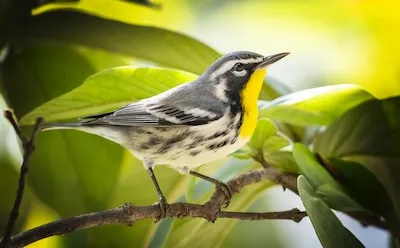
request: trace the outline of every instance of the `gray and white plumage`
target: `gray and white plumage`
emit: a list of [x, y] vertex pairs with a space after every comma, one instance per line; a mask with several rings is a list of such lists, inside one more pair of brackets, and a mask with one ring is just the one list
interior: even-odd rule
[[153, 97], [129, 104], [111, 112], [85, 117], [81, 123], [64, 123], [50, 124], [47, 129], [71, 128], [80, 130], [107, 138], [125, 147], [148, 166], [152, 166], [156, 164], [167, 164], [182, 172], [186, 172], [200, 165], [225, 157], [243, 146], [249, 139], [239, 139], [239, 134], [243, 111], [240, 101], [240, 94], [255, 67], [265, 61], [265, 57], [256, 53], [246, 52], [235, 52], [222, 57], [212, 65], [197, 79], [169, 90]]

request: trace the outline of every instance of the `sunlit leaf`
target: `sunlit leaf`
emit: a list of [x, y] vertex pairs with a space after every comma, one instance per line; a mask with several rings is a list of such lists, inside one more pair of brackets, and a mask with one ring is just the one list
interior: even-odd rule
[[36, 117], [40, 116], [44, 117], [46, 121], [55, 121], [69, 119], [113, 109], [129, 103], [135, 101], [155, 95], [181, 83], [196, 79], [195, 75], [181, 71], [168, 69], [152, 68], [118, 67], [119, 68], [110, 69], [96, 74], [90, 77], [79, 87], [40, 106], [22, 118], [21, 121], [24, 124], [30, 124]]
[[141, 26], [128, 24], [109, 19], [106, 19], [75, 10], [69, 9], [61, 9], [43, 13], [33, 17], [30, 21], [26, 29], [21, 33], [19, 43], [28, 43], [38, 41], [54, 41], [72, 44], [76, 44], [103, 49], [109, 52], [119, 53], [155, 62], [163, 65], [188, 71], [199, 74], [203, 72], [206, 68], [220, 56], [220, 54], [208, 46], [192, 38], [176, 32], [154, 27]]
[[277, 134], [266, 139], [263, 145], [263, 150], [264, 154], [267, 153], [269, 153], [276, 152], [285, 147], [289, 145], [290, 145], [290, 141], [285, 137], [282, 135], [278, 133]]
[[277, 152], [264, 153], [264, 158], [267, 163], [274, 167], [281, 169], [282, 171], [295, 173], [299, 173], [300, 171], [298, 166], [293, 157], [293, 156], [292, 152], [286, 151], [275, 151]]
[[258, 121], [256, 128], [251, 139], [249, 143], [249, 146], [254, 150], [260, 150], [263, 146], [265, 141], [270, 137], [276, 134], [278, 130], [276, 126], [271, 120], [264, 118]]
[[299, 193], [308, 215], [310, 218], [316, 233], [323, 247], [327, 248], [346, 247], [364, 247], [360, 241], [347, 229], [343, 225], [323, 200], [321, 200], [311, 184], [307, 180], [304, 176], [299, 176], [298, 180], [298, 185]]
[[297, 92], [284, 96], [278, 98], [268, 103], [265, 103], [260, 113], [260, 117], [266, 117], [274, 120], [278, 120], [296, 125], [309, 125], [313, 124], [318, 125], [328, 125], [349, 109], [363, 102], [372, 98], [370, 94], [355, 85], [343, 84], [342, 85], [326, 86]]

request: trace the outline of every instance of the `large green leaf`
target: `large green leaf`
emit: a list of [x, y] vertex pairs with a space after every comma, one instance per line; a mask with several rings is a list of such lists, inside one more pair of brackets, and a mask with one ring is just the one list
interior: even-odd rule
[[21, 116], [32, 110], [35, 107], [78, 86], [84, 79], [95, 72], [90, 63], [87, 59], [76, 52], [74, 48], [60, 45], [41, 44], [27, 47], [24, 48], [17, 53], [11, 53], [4, 65], [4, 85], [6, 96], [9, 100], [12, 108], [16, 111], [17, 116]]
[[33, 120], [39, 116], [44, 117], [46, 121], [55, 121], [78, 117], [108, 110], [116, 108], [128, 103], [157, 94], [181, 83], [196, 79], [195, 75], [181, 71], [168, 69], [151, 68], [120, 67], [101, 72], [90, 77], [79, 87], [40, 106], [30, 113], [25, 116], [21, 119], [22, 124], [31, 124]]
[[[315, 151], [325, 158], [338, 158], [349, 161], [353, 161], [365, 166], [373, 173], [384, 186], [395, 206], [397, 214], [400, 217], [400, 184], [398, 178], [400, 174], [400, 96], [383, 100], [371, 100], [350, 110], [318, 136], [315, 142]], [[371, 200], [379, 196], [371, 196]], [[359, 178], [360, 182], [366, 178]], [[359, 173], [360, 177], [365, 173]], [[385, 217], [391, 213], [386, 213]]]
[[60, 9], [43, 13], [33, 17], [25, 29], [19, 33], [18, 41], [23, 44], [38, 41], [52, 41], [61, 42], [69, 44], [77, 44], [106, 50], [110, 52], [119, 53], [158, 63], [163, 65], [188, 71], [199, 74], [203, 72], [208, 66], [220, 56], [220, 54], [208, 46], [194, 39], [179, 33], [155, 27], [132, 25], [109, 19], [102, 18], [79, 11], [70, 9]]
[[394, 206], [389, 196], [384, 187], [371, 172], [364, 166], [358, 163], [350, 161], [345, 161], [340, 159], [332, 158], [328, 160], [340, 173], [340, 182], [348, 189], [350, 194], [356, 199], [366, 208], [372, 212], [381, 216], [384, 216], [389, 223], [392, 230], [400, 230], [400, 224], [395, 211]]
[[312, 124], [319, 125], [327, 125], [331, 123], [346, 111], [351, 108], [363, 102], [372, 98], [370, 94], [355, 85], [343, 84], [342, 85], [326, 86], [297, 92], [284, 96], [278, 98], [268, 103], [264, 103], [259, 116], [270, 118], [270, 119], [283, 121], [291, 124], [304, 126]]
[[298, 188], [300, 196], [317, 235], [323, 247], [327, 248], [346, 247], [350, 247], [354, 248], [359, 247], [364, 247], [360, 241], [347, 229], [343, 225], [324, 201], [319, 198], [313, 187], [302, 174], [298, 179]]
[[346, 212], [361, 211], [365, 210], [358, 202], [350, 197], [346, 191], [346, 189], [340, 185], [318, 161], [308, 148], [302, 144], [295, 144], [293, 151], [293, 156], [299, 167], [302, 175], [304, 175], [307, 180], [312, 186], [321, 199], [325, 200], [326, 203], [332, 208]]
[[[74, 131], [53, 131], [55, 132], [39, 133], [36, 142], [36, 149], [30, 161], [29, 184], [37, 197], [62, 216], [81, 214], [88, 211], [104, 209], [110, 198], [117, 181], [121, 162], [122, 148], [102, 138]], [[85, 78], [95, 72], [90, 62], [73, 48], [59, 45], [36, 45], [23, 48], [17, 53], [12, 53], [5, 63], [5, 88], [10, 103], [19, 117], [36, 106], [78, 86]], [[68, 243], [78, 244], [85, 246], [87, 232], [81, 232], [76, 235], [69, 235], [63, 240]]]

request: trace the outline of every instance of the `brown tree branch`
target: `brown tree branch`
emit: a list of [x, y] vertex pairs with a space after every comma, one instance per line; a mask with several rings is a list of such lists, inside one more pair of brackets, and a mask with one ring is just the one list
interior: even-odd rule
[[297, 194], [298, 194], [297, 183], [297, 174], [289, 173], [280, 171], [280, 170], [269, 165], [267, 161], [262, 157], [264, 156], [260, 156], [260, 158], [256, 158], [256, 159], [264, 168], [268, 169], [268, 171], [266, 179], [280, 185], [285, 189], [287, 188], [288, 189]]
[[[126, 204], [120, 207], [108, 210], [90, 213], [78, 216], [62, 219], [43, 225], [22, 233], [13, 236], [9, 244], [10, 246], [15, 247], [24, 246], [39, 240], [56, 235], [63, 235], [81, 229], [112, 224], [120, 224], [131, 225], [136, 221], [144, 219], [157, 219], [160, 213], [160, 209], [157, 205], [147, 206], [135, 206], [131, 204]], [[305, 213], [296, 209], [288, 211], [267, 213], [251, 213], [221, 212], [216, 215], [220, 218], [232, 218], [244, 220], [286, 219], [298, 222], [307, 215]], [[205, 205], [201, 205], [185, 203], [173, 203], [167, 211], [167, 216], [176, 218], [191, 217], [208, 218], [209, 214]]]
[[37, 119], [32, 132], [29, 140], [25, 138], [22, 134], [18, 124], [12, 112], [7, 109], [4, 113], [5, 117], [8, 119], [22, 143], [24, 155], [23, 156], [23, 162], [21, 166], [20, 171], [16, 196], [13, 207], [10, 213], [9, 219], [6, 227], [4, 235], [0, 243], [0, 247], [5, 247], [9, 241], [16, 221], [18, 217], [20, 205], [23, 197], [25, 185], [25, 177], [28, 171], [28, 163], [29, 159], [35, 148], [34, 144], [36, 136], [40, 129], [40, 126], [43, 121], [42, 117]]
[[[112, 224], [120, 224], [133, 225], [135, 221], [146, 219], [156, 219], [161, 215], [159, 205], [143, 206], [135, 206], [131, 204], [126, 204], [120, 207], [108, 210], [100, 211], [58, 220], [32, 229], [22, 233], [13, 236], [8, 244], [12, 247], [20, 247], [51, 236], [66, 234], [76, 230], [97, 226]], [[300, 222], [307, 214], [296, 209], [280, 212], [254, 213], [228, 212], [220, 211], [221, 205], [225, 203], [226, 195], [221, 188], [217, 188], [209, 201], [202, 205], [197, 204], [183, 203], [183, 202], [171, 204], [167, 211], [166, 215], [173, 218], [194, 217], [202, 218], [213, 222], [218, 218], [232, 218], [246, 220], [286, 219]], [[270, 168], [260, 170], [252, 171], [239, 176], [229, 181], [228, 183], [234, 193], [238, 193], [245, 186], [259, 182], [269, 177]]]

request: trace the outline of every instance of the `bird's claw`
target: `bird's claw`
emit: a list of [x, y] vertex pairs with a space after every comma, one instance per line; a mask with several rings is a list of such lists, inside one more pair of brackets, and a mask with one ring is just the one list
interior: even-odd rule
[[227, 184], [221, 181], [218, 181], [217, 185], [216, 183], [217, 189], [220, 188], [224, 194], [225, 196], [225, 203], [224, 207], [227, 208], [230, 204], [233, 193], [233, 192], [229, 184]]
[[159, 222], [162, 219], [166, 218], [169, 207], [169, 205], [164, 197], [160, 197], [158, 205], [159, 205], [160, 209], [160, 213], [159, 217], [156, 218], [155, 223]]

